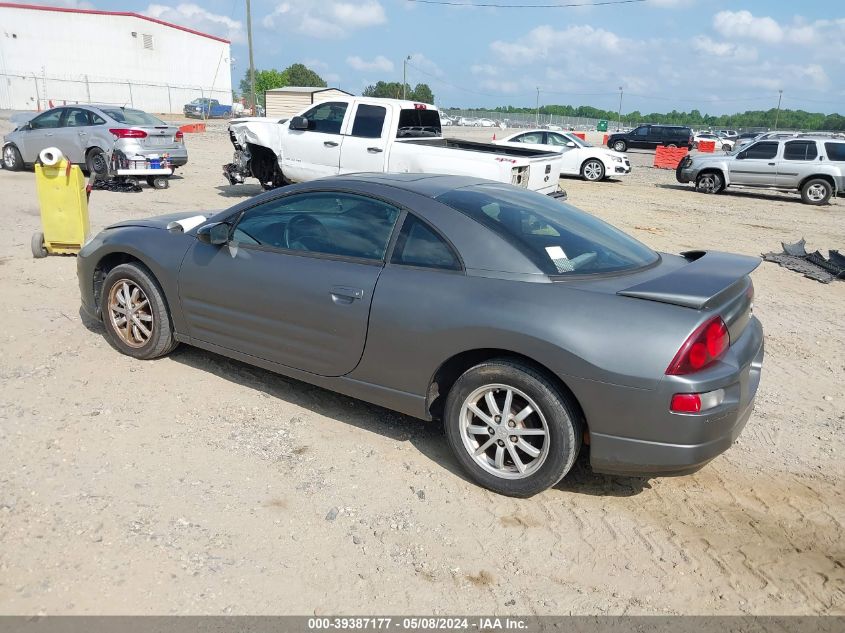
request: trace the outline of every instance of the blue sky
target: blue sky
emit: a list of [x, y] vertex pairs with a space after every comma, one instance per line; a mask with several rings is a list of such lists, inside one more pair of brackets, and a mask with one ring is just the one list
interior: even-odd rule
[[[646, 112], [694, 109], [713, 114], [775, 107], [779, 88], [783, 90], [783, 107], [826, 112], [845, 111], [845, 0], [649, 0], [634, 4], [569, 8], [493, 8], [442, 6], [399, 0], [252, 0], [256, 68], [283, 68], [293, 62], [307, 63], [333, 85], [355, 93], [379, 79], [401, 81], [404, 58], [409, 55], [408, 82], [430, 84], [439, 106], [458, 107], [506, 105], [534, 106], [538, 85], [541, 103], [583, 104], [616, 110], [620, 85], [624, 91], [623, 110]], [[76, 6], [140, 12], [232, 39], [233, 83], [237, 84], [247, 67], [244, 0], [194, 0], [166, 5], [135, 0], [63, 0]], [[556, 0], [454, 0], [458, 2], [512, 4], [552, 3]]]

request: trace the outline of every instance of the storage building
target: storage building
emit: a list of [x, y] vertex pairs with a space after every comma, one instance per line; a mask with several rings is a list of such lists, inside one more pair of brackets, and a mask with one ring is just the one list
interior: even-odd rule
[[136, 13], [102, 11], [6, 3], [0, 2], [0, 109], [41, 110], [66, 103], [102, 103], [134, 107], [155, 113], [181, 113], [183, 105], [198, 97], [214, 98], [225, 104], [232, 104], [230, 44], [228, 40]]
[[284, 87], [265, 91], [266, 116], [276, 118], [288, 118], [302, 111], [310, 105], [329, 101], [340, 96], [350, 96], [352, 94], [336, 88], [314, 87]]

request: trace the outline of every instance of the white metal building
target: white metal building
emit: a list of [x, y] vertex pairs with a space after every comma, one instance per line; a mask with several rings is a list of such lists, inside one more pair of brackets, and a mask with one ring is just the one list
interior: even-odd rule
[[232, 104], [230, 46], [227, 40], [135, 13], [86, 10], [5, 3], [0, 2], [0, 109], [35, 110], [65, 103], [104, 103], [131, 106], [158, 113], [181, 112], [184, 104], [198, 97], [212, 97], [225, 104]]
[[284, 87], [265, 91], [266, 116], [277, 118], [291, 117], [306, 108], [310, 105], [329, 101], [339, 96], [348, 96], [352, 94], [335, 88], [315, 87]]

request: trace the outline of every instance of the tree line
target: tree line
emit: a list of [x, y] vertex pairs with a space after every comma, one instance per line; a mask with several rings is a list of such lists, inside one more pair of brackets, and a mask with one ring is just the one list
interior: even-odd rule
[[[776, 120], [778, 128], [791, 129], [840, 131], [845, 129], [845, 116], [836, 113], [828, 114], [786, 109], [777, 110], [773, 108], [768, 110], [751, 110], [740, 113], [720, 115], [711, 115], [703, 114], [697, 109], [687, 112], [672, 111], [665, 113], [652, 112], [644, 113], [637, 111], [622, 114], [622, 125], [636, 125], [642, 123], [654, 123], [687, 125], [697, 128], [707, 127], [718, 128], [774, 128]], [[600, 109], [589, 106], [547, 105], [539, 108], [539, 114], [600, 119], [616, 121], [618, 117], [618, 112]], [[476, 109], [503, 113], [536, 114], [536, 108], [507, 106], [494, 108], [478, 108]]]

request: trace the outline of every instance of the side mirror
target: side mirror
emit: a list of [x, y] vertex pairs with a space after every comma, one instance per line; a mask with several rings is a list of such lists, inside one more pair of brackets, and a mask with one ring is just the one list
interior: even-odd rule
[[302, 116], [295, 116], [290, 120], [289, 128], [295, 130], [308, 130], [309, 126], [308, 119]]
[[221, 245], [226, 244], [229, 240], [230, 225], [222, 223], [216, 223], [208, 224], [200, 228], [197, 232], [197, 239], [202, 242], [213, 245]]
[[566, 143], [566, 147], [573, 148], [575, 148], [576, 147], [576, 143], [572, 141], [569, 141]]

